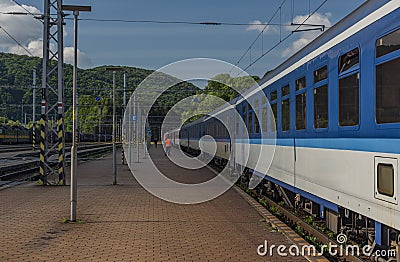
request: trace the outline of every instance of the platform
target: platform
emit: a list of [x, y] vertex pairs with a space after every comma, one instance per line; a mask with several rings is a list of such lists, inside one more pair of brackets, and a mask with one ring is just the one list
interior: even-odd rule
[[[77, 224], [64, 223], [69, 216], [69, 186], [59, 187], [43, 187], [30, 183], [0, 190], [0, 226], [1, 230], [0, 245], [0, 261], [64, 261], [68, 260], [83, 261], [307, 261], [302, 257], [281, 257], [274, 253], [273, 257], [268, 256], [262, 257], [257, 254], [257, 247], [266, 240], [271, 244], [289, 246], [293, 244], [282, 232], [277, 232], [244, 197], [234, 189], [229, 190], [218, 198], [202, 204], [188, 205], [170, 203], [153, 196], [141, 187], [133, 177], [128, 167], [118, 160], [118, 185], [112, 186], [112, 157], [108, 156], [103, 159], [82, 163], [78, 166], [78, 205], [77, 216], [79, 220]], [[162, 160], [165, 168], [168, 164], [160, 145], [158, 149], [150, 148], [151, 157]], [[178, 180], [187, 180], [179, 167], [169, 164], [168, 169], [173, 179], [174, 173]], [[211, 176], [209, 172], [204, 171], [203, 178]]]

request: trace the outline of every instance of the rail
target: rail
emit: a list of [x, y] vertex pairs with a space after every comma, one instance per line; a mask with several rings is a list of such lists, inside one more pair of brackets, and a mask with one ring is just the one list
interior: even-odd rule
[[[15, 161], [20, 161], [13, 164], [1, 167], [0, 168], [0, 181], [7, 181], [14, 182], [36, 177], [37, 176], [36, 172], [38, 172], [39, 168], [39, 156], [38, 152], [30, 152], [32, 153], [21, 154], [14, 158]], [[92, 159], [97, 156], [102, 155], [111, 151], [112, 151], [112, 144], [104, 144], [102, 145], [83, 145], [78, 148], [78, 160], [87, 160]], [[67, 151], [65, 155], [67, 165], [70, 162], [70, 151]], [[59, 163], [55, 158], [53, 161], [50, 161], [50, 165], [55, 166]], [[34, 160], [25, 160], [29, 157], [30, 158], [34, 158]], [[8, 184], [5, 183], [1, 185]]]

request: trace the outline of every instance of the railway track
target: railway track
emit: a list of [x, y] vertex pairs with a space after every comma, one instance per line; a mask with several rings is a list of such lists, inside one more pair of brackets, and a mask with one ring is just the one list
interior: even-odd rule
[[32, 150], [32, 145], [30, 144], [28, 145], [1, 145], [0, 148], [0, 153], [8, 153], [20, 151], [27, 151]]
[[[267, 195], [264, 195], [262, 190], [253, 189], [253, 190], [248, 189], [248, 180], [244, 179], [239, 179], [236, 184], [239, 188], [253, 198], [273, 214], [277, 218], [295, 231], [305, 240], [309, 243], [317, 247], [330, 243], [338, 247], [342, 246], [335, 240], [335, 235], [328, 235], [320, 229], [315, 221], [311, 222], [305, 220], [303, 216], [281, 203], [275, 201]], [[338, 256], [332, 257], [327, 254], [327, 258], [331, 261], [347, 261], [358, 262], [369, 261], [369, 257], [359, 257], [349, 254], [342, 254], [342, 256]], [[211, 163], [207, 166], [217, 174], [222, 170], [220, 166]], [[350, 244], [354, 245], [357, 243], [352, 243]]]
[[[28, 179], [35, 179], [38, 175], [37, 173], [39, 169], [39, 152], [31, 152], [27, 153], [22, 153], [12, 157], [0, 158], [0, 181], [2, 186], [7, 184], [25, 180]], [[112, 150], [112, 144], [104, 144], [102, 145], [82, 145], [78, 147], [78, 161], [82, 161], [91, 159], [97, 156], [103, 155], [108, 152]], [[50, 165], [57, 165], [58, 154], [54, 154], [49, 156], [50, 161]], [[70, 148], [67, 147], [65, 156], [67, 165], [70, 163]]]
[[[308, 222], [302, 217], [297, 214], [291, 210], [280, 204], [271, 199], [267, 196], [262, 195], [259, 191], [255, 190], [244, 190], [245, 188], [243, 184], [239, 187], [246, 192], [264, 206], [264, 207], [273, 212], [276, 217], [290, 227], [299, 233], [305, 240], [311, 244], [316, 245], [323, 245], [329, 243], [336, 246], [340, 247], [340, 244], [334, 239], [323, 232], [314, 225], [313, 225]], [[347, 261], [360, 262], [365, 261], [369, 258], [365, 257], [361, 258], [349, 254], [338, 257], [329, 257], [330, 260], [335, 261]]]

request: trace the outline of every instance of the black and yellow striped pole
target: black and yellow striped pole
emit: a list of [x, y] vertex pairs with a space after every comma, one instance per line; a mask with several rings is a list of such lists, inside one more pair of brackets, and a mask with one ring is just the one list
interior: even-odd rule
[[122, 160], [121, 158], [122, 165], [125, 165], [126, 164], [124, 151], [123, 144], [121, 147], [122, 156]]
[[64, 151], [65, 153], [64, 146], [64, 127], [63, 110], [63, 106], [62, 102], [58, 102], [58, 120], [57, 124], [58, 136], [58, 156], [59, 154], [58, 163], [58, 173], [59, 179], [58, 183], [59, 185], [63, 185], [65, 184], [64, 163]]
[[33, 123], [32, 132], [32, 146], [34, 152], [36, 149], [36, 130], [35, 123]]
[[42, 185], [46, 185], [47, 183], [47, 179], [46, 154], [46, 150], [45, 146], [46, 138], [46, 133], [47, 129], [46, 126], [47, 122], [46, 115], [46, 102], [43, 98], [41, 105], [41, 109], [40, 130], [40, 163], [39, 167], [40, 177], [38, 183]]

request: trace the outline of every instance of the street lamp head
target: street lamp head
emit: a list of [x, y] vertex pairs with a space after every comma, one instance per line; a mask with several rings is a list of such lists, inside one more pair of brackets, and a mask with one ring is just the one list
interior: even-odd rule
[[78, 11], [87, 12], [91, 12], [91, 6], [72, 5], [62, 5], [62, 10], [65, 11]]
[[108, 71], [124, 71], [124, 68], [122, 67], [106, 67], [105, 70]]

